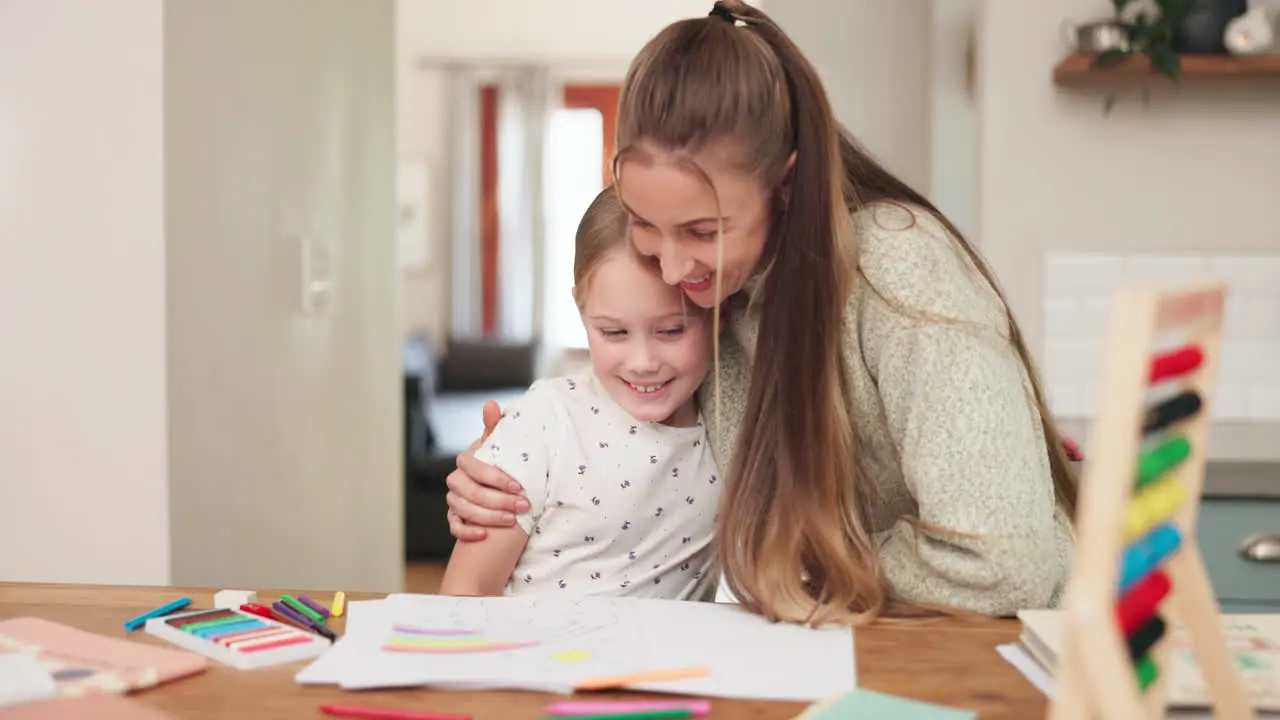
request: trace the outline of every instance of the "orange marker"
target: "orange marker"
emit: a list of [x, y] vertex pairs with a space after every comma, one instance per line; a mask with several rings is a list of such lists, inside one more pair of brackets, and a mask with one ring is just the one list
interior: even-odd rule
[[614, 689], [633, 684], [709, 676], [709, 667], [691, 667], [623, 675], [588, 679], [578, 683], [574, 687], [575, 691], [588, 691]]

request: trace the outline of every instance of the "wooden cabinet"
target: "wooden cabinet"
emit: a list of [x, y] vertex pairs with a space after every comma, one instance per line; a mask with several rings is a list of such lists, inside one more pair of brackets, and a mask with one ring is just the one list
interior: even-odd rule
[[1246, 541], [1259, 535], [1273, 535], [1280, 540], [1280, 498], [1251, 499], [1241, 498], [1206, 497], [1202, 500], [1197, 533], [1199, 546], [1216, 594], [1224, 612], [1280, 612], [1280, 558], [1265, 560], [1247, 560], [1241, 551]]

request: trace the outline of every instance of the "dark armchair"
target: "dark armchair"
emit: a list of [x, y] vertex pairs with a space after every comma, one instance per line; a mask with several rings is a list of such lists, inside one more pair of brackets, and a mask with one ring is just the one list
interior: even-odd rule
[[419, 337], [407, 341], [403, 351], [406, 560], [442, 560], [448, 557], [454, 544], [447, 525], [446, 478], [455, 468], [456, 455], [465, 450], [482, 432], [482, 411], [485, 401], [494, 400], [503, 406], [523, 393], [535, 379], [537, 343], [513, 343], [485, 340], [450, 342], [438, 363], [428, 339]]

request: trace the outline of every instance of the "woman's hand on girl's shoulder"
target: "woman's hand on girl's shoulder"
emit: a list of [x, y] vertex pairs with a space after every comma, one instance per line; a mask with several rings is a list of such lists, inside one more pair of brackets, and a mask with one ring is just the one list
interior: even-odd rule
[[447, 515], [451, 534], [460, 541], [482, 541], [487, 535], [486, 528], [512, 527], [516, 521], [516, 514], [530, 510], [529, 501], [522, 496], [523, 487], [497, 467], [479, 461], [475, 456], [475, 452], [496, 427], [502, 416], [499, 406], [491, 401], [485, 404], [483, 411], [484, 433], [466, 451], [458, 455], [456, 469], [445, 479], [449, 491], [445, 497], [450, 510]]

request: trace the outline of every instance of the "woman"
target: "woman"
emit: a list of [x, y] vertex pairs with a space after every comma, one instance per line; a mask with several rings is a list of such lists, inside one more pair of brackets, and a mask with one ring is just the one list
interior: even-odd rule
[[[1020, 332], [986, 266], [957, 230], [932, 205], [859, 148], [835, 120], [816, 71], [769, 17], [741, 2], [725, 0], [705, 18], [680, 21], [662, 30], [636, 57], [625, 80], [619, 109], [616, 187], [632, 218], [632, 243], [657, 261], [666, 282], [680, 285], [690, 300], [704, 307], [728, 306], [729, 329], [718, 345], [717, 371], [700, 393], [715, 455], [728, 480], [717, 526], [717, 557], [727, 586], [745, 607], [775, 620], [862, 623], [897, 605], [1001, 615], [1056, 604], [1066, 584], [1076, 484]], [[484, 536], [482, 526], [503, 526], [521, 506], [508, 478], [464, 454], [449, 481], [452, 533], [462, 541]]]

